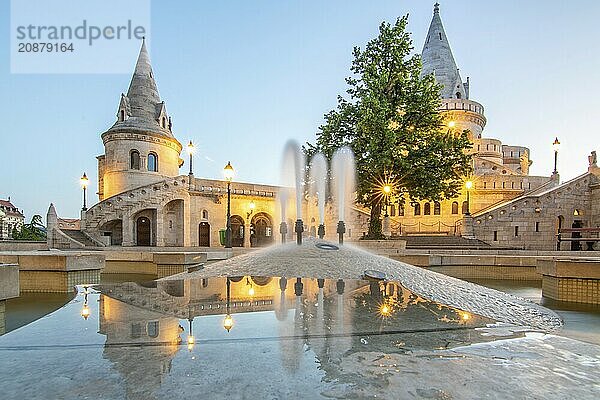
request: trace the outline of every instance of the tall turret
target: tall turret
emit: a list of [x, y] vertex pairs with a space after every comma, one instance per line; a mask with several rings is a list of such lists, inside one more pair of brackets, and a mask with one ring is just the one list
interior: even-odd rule
[[486, 123], [483, 105], [469, 99], [469, 77], [465, 83], [462, 80], [440, 17], [439, 4], [435, 3], [433, 16], [422, 52], [422, 76], [433, 74], [437, 82], [443, 85], [441, 92], [441, 109], [446, 115], [449, 121], [454, 121], [453, 129], [458, 132], [469, 129], [471, 139], [475, 144], [481, 137], [481, 133]]
[[108, 130], [101, 135], [105, 149], [105, 154], [98, 157], [98, 193], [100, 200], [134, 188], [160, 181], [168, 177], [173, 177], [179, 175], [179, 168], [183, 162], [180, 158], [182, 146], [173, 135], [171, 118], [168, 116], [165, 104], [160, 98], [145, 42], [143, 41], [127, 94], [121, 94], [117, 114], [117, 120]]

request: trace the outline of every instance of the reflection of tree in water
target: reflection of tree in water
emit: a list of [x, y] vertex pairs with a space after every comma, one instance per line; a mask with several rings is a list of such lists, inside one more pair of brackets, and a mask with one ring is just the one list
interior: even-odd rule
[[[315, 353], [320, 364], [320, 368], [325, 371], [327, 381], [338, 381], [342, 383], [354, 383], [361, 381], [366, 384], [365, 377], [344, 370], [343, 361], [348, 355], [359, 352], [379, 352], [384, 353], [407, 352], [414, 349], [429, 350], [486, 340], [478, 334], [473, 332], [472, 328], [485, 325], [489, 320], [424, 299], [395, 283], [374, 282], [345, 290], [340, 295], [340, 283], [335, 281], [325, 282], [325, 287], [332, 285], [337, 286], [332, 290], [326, 290], [326, 294], [320, 302], [319, 293], [315, 294], [307, 303], [312, 310], [306, 311], [312, 317], [308, 322], [310, 330], [308, 344]], [[382, 307], [385, 303], [389, 308], [387, 315], [382, 315]]]
[[366, 350], [388, 352], [405, 352], [416, 349], [422, 349], [429, 350], [449, 347], [473, 342], [477, 334], [473, 332], [472, 328], [484, 326], [491, 321], [423, 298], [394, 282], [376, 283], [364, 288], [354, 298], [354, 305], [355, 331], [364, 333], [353, 338], [353, 348], [358, 348], [362, 351]]

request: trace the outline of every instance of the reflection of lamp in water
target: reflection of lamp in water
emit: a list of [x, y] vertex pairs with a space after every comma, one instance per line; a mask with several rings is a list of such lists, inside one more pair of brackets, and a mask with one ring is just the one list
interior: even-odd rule
[[384, 317], [389, 317], [392, 313], [392, 308], [388, 303], [387, 301], [386, 301], [379, 305], [379, 312], [380, 316]]
[[84, 303], [81, 311], [81, 315], [86, 321], [90, 315], [90, 310], [88, 304], [88, 287], [86, 286], [84, 286]]
[[254, 296], [255, 292], [254, 288], [253, 287], [252, 282], [251, 284], [248, 277], [247, 280], [246, 285], [249, 286], [248, 293], [249, 296]]
[[223, 327], [229, 332], [230, 330], [233, 326], [234, 322], [232, 317], [230, 313], [230, 281], [229, 277], [227, 277], [226, 284], [226, 315], [223, 321]]
[[190, 352], [193, 348], [195, 343], [195, 338], [193, 335], [193, 317], [190, 316], [188, 319], [189, 325], [189, 334], [187, 338], [187, 347]]

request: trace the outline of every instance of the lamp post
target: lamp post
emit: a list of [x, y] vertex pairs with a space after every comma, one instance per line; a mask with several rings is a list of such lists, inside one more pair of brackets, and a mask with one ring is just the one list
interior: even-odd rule
[[193, 161], [193, 155], [195, 152], [195, 146], [191, 140], [190, 140], [187, 146], [187, 151], [189, 155], [190, 162], [189, 175], [193, 175], [193, 167], [192, 169]]
[[466, 197], [467, 205], [465, 215], [470, 216], [470, 192], [473, 186], [473, 182], [472, 180], [468, 180], [465, 182], [465, 186], [467, 191], [467, 199]]
[[82, 211], [86, 211], [87, 210], [86, 199], [86, 193], [87, 187], [89, 183], [89, 179], [87, 177], [85, 171], [83, 175], [80, 179], [80, 183], [82, 187], [83, 191], [83, 204]]
[[557, 175], [558, 174], [557, 167], [558, 152], [560, 147], [560, 143], [557, 137], [556, 137], [552, 145], [554, 152], [554, 168], [553, 175]]
[[392, 186], [389, 184], [385, 184], [381, 189], [384, 199], [384, 203], [385, 211], [382, 229], [384, 236], [391, 236], [391, 230], [390, 217], [388, 212], [389, 204], [389, 200], [392, 190]]
[[249, 211], [247, 211], [246, 223], [246, 227], [244, 233], [244, 247], [251, 247], [250, 234], [251, 236], [251, 228], [250, 217], [253, 213], [256, 206], [253, 200], [249, 204]]
[[189, 176], [188, 174], [190, 188], [191, 188], [193, 181], [193, 154], [195, 153], [196, 149], [192, 141], [190, 140], [187, 146], [187, 151], [189, 155], [189, 167], [190, 165], [189, 172]]
[[234, 170], [229, 161], [224, 170], [224, 175], [227, 182], [227, 199], [226, 232], [226, 239], [225, 248], [232, 248], [231, 239], [231, 222], [230, 218], [231, 208], [231, 184], [234, 174]]

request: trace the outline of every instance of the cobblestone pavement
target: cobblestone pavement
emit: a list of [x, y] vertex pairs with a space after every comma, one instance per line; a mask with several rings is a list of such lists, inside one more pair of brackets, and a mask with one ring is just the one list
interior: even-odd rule
[[300, 246], [295, 243], [277, 245], [211, 264], [200, 270], [194, 272], [175, 275], [163, 279], [178, 279], [223, 276], [273, 276], [339, 279], [360, 279], [368, 269], [385, 273], [388, 280], [396, 280], [408, 289], [423, 297], [437, 302], [499, 321], [549, 331], [556, 331], [563, 326], [561, 318], [554, 312], [527, 300], [411, 265], [373, 254], [350, 245], [338, 246], [330, 242], [307, 240]]

